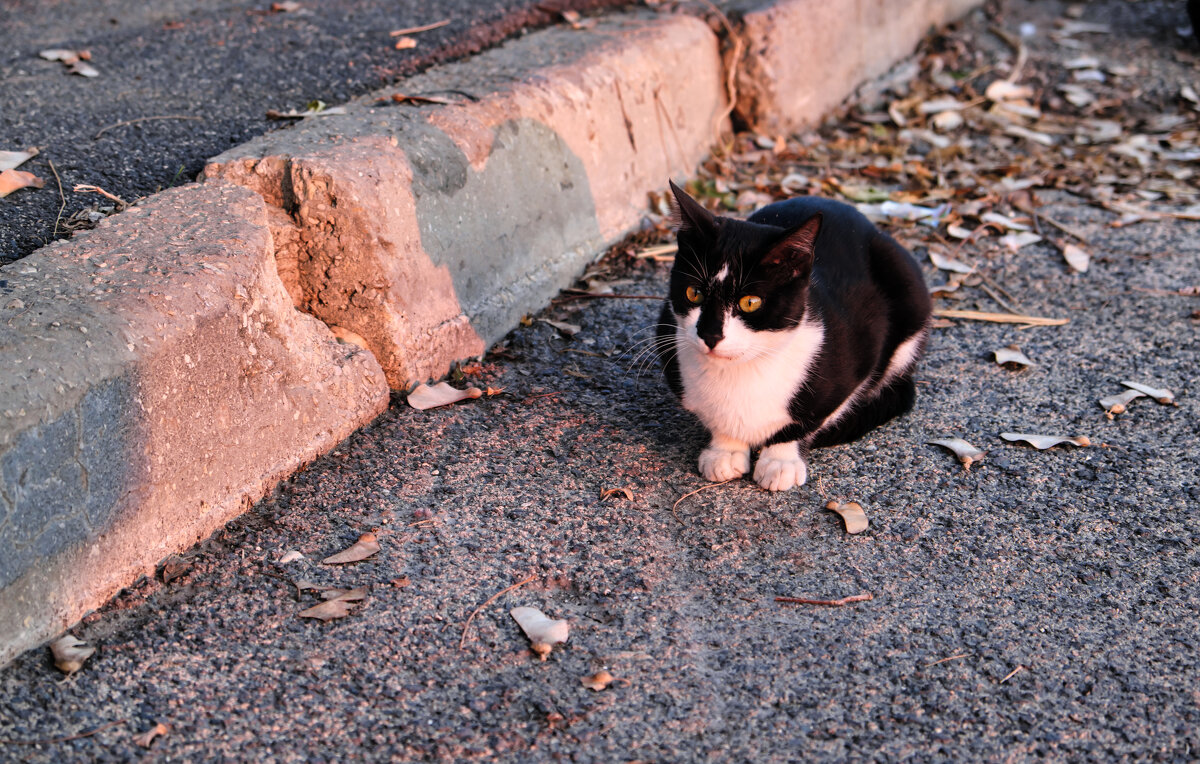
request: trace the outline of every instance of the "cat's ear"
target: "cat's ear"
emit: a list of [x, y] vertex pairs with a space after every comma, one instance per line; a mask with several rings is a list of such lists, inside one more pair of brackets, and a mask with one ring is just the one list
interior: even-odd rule
[[802, 224], [788, 233], [772, 247], [762, 261], [762, 265], [787, 271], [793, 277], [806, 276], [811, 270], [815, 248], [815, 242], [822, 223], [822, 215], [818, 212]]
[[694, 199], [673, 182], [669, 181], [670, 188], [676, 200], [675, 208], [678, 215], [678, 228], [680, 232], [695, 232], [710, 237], [715, 235], [717, 227], [715, 217]]

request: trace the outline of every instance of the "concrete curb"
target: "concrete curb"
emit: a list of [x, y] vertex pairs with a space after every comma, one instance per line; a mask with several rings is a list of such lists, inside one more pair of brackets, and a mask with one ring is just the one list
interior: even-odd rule
[[[599, 252], [639, 225], [648, 192], [693, 171], [728, 118], [723, 43], [707, 24], [691, 16], [630, 13], [611, 15], [586, 32], [558, 28], [537, 32], [474, 58], [438, 68], [346, 106], [346, 114], [313, 119], [214, 157], [197, 185], [168, 191], [68, 242], [57, 243], [0, 271], [0, 482], [0, 664], [57, 633], [168, 555], [201, 539], [387, 407], [388, 391], [444, 374], [455, 361], [477, 355], [577, 276]], [[885, 25], [882, 0], [855, 0], [853, 15], [807, 0], [727, 3], [745, 48], [738, 65], [738, 117], [761, 132], [776, 134], [813, 119], [910, 51], [927, 28], [978, 5], [981, 0], [907, 0], [889, 4]], [[391, 102], [392, 93], [440, 95], [461, 103], [419, 107]]]

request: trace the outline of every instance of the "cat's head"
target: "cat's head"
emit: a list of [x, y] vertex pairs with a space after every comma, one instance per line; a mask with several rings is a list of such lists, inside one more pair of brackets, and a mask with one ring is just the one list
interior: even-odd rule
[[669, 301], [676, 318], [681, 346], [714, 363], [743, 363], [773, 352], [803, 320], [816, 238], [822, 224], [819, 213], [796, 228], [786, 229], [713, 215], [672, 182], [678, 213], [678, 251], [670, 278]]

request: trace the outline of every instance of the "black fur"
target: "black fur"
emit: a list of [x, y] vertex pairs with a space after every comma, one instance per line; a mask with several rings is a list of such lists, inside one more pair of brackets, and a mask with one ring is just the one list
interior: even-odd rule
[[[754, 331], [781, 331], [807, 318], [821, 321], [825, 338], [805, 382], [791, 400], [791, 423], [759, 445], [797, 441], [802, 449], [848, 442], [911, 408], [915, 399], [912, 370], [875, 389], [825, 430], [816, 429], [866, 380], [868, 390], [881, 379], [899, 344], [919, 334], [923, 346], [932, 304], [919, 268], [907, 250], [849, 205], [821, 198], [803, 197], [771, 204], [742, 221], [712, 215], [672, 184], [680, 205], [679, 251], [660, 319], [659, 337], [665, 346], [675, 334], [676, 319], [690, 307], [685, 294], [686, 286], [698, 283], [697, 274], [713, 274], [723, 267], [736, 268], [764, 299], [763, 310], [739, 316]], [[737, 294], [707, 296], [697, 327], [701, 340], [719, 333], [722, 312], [737, 302]], [[664, 370], [670, 388], [681, 398], [684, 392], [678, 359], [669, 352]], [[818, 228], [806, 251], [801, 230]]]

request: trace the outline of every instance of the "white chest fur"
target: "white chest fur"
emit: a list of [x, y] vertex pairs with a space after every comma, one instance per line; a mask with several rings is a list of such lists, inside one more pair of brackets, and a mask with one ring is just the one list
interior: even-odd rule
[[[792, 421], [788, 408], [792, 397], [804, 382], [822, 341], [824, 330], [818, 322], [805, 322], [792, 329], [778, 332], [750, 332], [736, 319], [726, 322], [726, 338], [710, 353], [705, 352], [695, 335], [695, 318], [688, 315], [677, 329], [678, 358], [683, 387], [682, 405], [697, 415], [712, 434], [732, 438], [752, 446], [758, 445]], [[723, 352], [732, 358], [728, 360], [713, 356]]]

